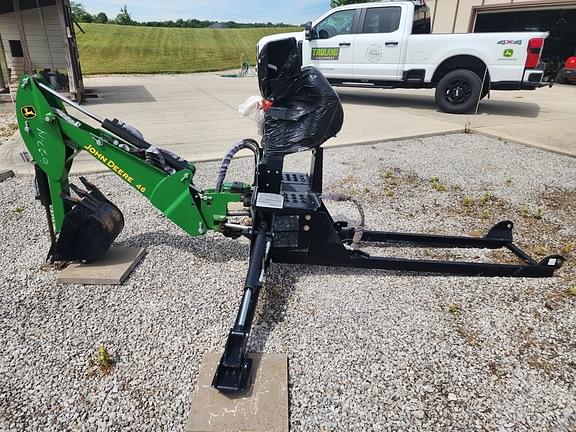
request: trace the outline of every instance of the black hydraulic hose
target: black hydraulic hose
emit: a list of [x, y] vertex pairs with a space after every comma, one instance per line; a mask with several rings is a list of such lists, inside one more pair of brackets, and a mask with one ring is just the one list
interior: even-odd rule
[[232, 160], [237, 153], [243, 149], [249, 149], [254, 153], [256, 166], [257, 168], [259, 156], [259, 147], [257, 142], [251, 139], [245, 139], [233, 145], [228, 151], [224, 157], [221, 163], [216, 183], [215, 190], [218, 192], [220, 192], [222, 188], [227, 172]]

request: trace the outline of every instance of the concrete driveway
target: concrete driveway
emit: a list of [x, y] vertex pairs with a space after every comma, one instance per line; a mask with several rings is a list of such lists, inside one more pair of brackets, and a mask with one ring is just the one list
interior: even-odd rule
[[[477, 115], [454, 115], [441, 112], [436, 108], [433, 90], [394, 90], [338, 89], [345, 109], [345, 124], [339, 136], [329, 141], [327, 146], [367, 143], [411, 137], [460, 132], [466, 129], [537, 147], [576, 156], [576, 139], [574, 135], [576, 120], [576, 86], [557, 86], [533, 91], [493, 92], [490, 100], [481, 101]], [[219, 159], [232, 144], [241, 138], [256, 137], [256, 127], [252, 120], [240, 117], [237, 106], [248, 97], [259, 94], [257, 78], [225, 78], [216, 73], [178, 75], [143, 75], [88, 77], [84, 80], [87, 87], [94, 90], [95, 97], [87, 100], [85, 107], [103, 117], [118, 118], [140, 129], [149, 142], [175, 152], [191, 161]], [[0, 168], [9, 168], [20, 174], [31, 173], [30, 165], [22, 162], [19, 154], [23, 149], [18, 139], [0, 147]], [[75, 159], [73, 172], [85, 173], [103, 170], [102, 166], [85, 153]]]

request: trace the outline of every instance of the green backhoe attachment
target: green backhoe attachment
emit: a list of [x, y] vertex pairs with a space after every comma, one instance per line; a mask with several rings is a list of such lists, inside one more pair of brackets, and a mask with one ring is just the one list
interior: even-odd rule
[[[227, 184], [219, 191], [197, 189], [193, 182], [195, 166], [173, 154], [149, 144], [136, 129], [117, 120], [102, 119], [56, 93], [40, 75], [25, 76], [21, 79], [17, 95], [17, 119], [24, 142], [36, 166], [38, 189], [42, 204], [46, 207], [53, 240], [52, 258], [59, 260], [79, 260], [88, 261], [101, 257], [122, 229], [123, 219], [119, 209], [111, 203], [92, 185], [85, 184], [87, 191], [82, 191], [77, 187], [72, 187], [79, 197], [75, 198], [70, 194], [69, 173], [75, 156], [81, 151], [85, 151], [143, 195], [168, 218], [190, 235], [199, 236], [210, 230], [223, 231], [228, 215], [228, 203], [242, 201], [245, 194], [250, 192], [250, 185]], [[98, 124], [94, 127], [76, 117], [65, 109], [65, 105], [71, 106]]]
[[[541, 260], [535, 260], [513, 242], [513, 222], [505, 220], [495, 225], [481, 237], [366, 230], [363, 210], [355, 198], [338, 191], [323, 192], [323, 143], [341, 131], [344, 113], [338, 96], [320, 71], [312, 67], [302, 67], [297, 41], [291, 38], [268, 43], [259, 51], [258, 76], [262, 100], [260, 104], [264, 124], [261, 144], [249, 139], [236, 143], [224, 157], [214, 189], [200, 190], [193, 182], [195, 168], [193, 164], [148, 143], [137, 130], [117, 120], [102, 119], [57, 94], [37, 75], [22, 78], [17, 98], [18, 120], [23, 138], [36, 164], [39, 198], [46, 208], [53, 241], [52, 258], [93, 260], [104, 252], [122, 229], [123, 218], [119, 210], [93, 185], [83, 179], [84, 190], [67, 182], [74, 155], [85, 150], [144, 196], [165, 215], [193, 237], [213, 229], [231, 237], [245, 236], [250, 242], [250, 254], [242, 298], [212, 383], [221, 392], [236, 393], [248, 390], [252, 379], [252, 360], [248, 354], [249, 338], [260, 292], [265, 283], [267, 271], [272, 263], [331, 266], [468, 276], [499, 277], [551, 277], [562, 265], [565, 259], [559, 255], [551, 255]], [[366, 244], [412, 248], [501, 250], [508, 252], [516, 260], [505, 263], [375, 256], [362, 247]], [[228, 167], [236, 152], [248, 148], [256, 155], [253, 184], [224, 183]], [[360, 221], [352, 227], [345, 221], [334, 221], [323, 200], [350, 201], [358, 206]], [[292, 172], [284, 169], [284, 157], [299, 151], [309, 151], [311, 162], [309, 172]], [[98, 124], [95, 128], [79, 120], [64, 109], [64, 103], [82, 112]]]

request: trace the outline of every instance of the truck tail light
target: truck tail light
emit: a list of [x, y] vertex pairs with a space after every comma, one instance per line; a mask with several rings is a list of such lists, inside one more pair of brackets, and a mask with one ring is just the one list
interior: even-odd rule
[[565, 68], [568, 69], [576, 69], [576, 56], [574, 56], [568, 58], [565, 63]]
[[527, 48], [528, 53], [525, 65], [525, 69], [533, 69], [537, 67], [540, 61], [542, 50], [544, 43], [544, 38], [534, 38], [529, 40], [528, 46], [528, 50]]

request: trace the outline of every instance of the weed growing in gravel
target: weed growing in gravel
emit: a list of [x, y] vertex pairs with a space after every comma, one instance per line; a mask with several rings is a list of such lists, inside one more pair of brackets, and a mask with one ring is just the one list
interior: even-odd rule
[[538, 254], [539, 255], [549, 255], [550, 253], [550, 249], [547, 245], [543, 244], [539, 244], [534, 247], [534, 252]]
[[455, 317], [457, 315], [460, 313], [461, 309], [459, 305], [455, 303], [451, 303], [447, 305], [447, 309], [451, 315]]
[[573, 241], [570, 241], [561, 248], [560, 253], [563, 257], [567, 257], [574, 249], [576, 245], [575, 244]]
[[531, 212], [528, 208], [524, 207], [523, 207], [521, 211], [522, 216], [523, 218], [528, 219], [532, 218], [538, 220], [542, 220], [543, 216], [543, 209], [539, 207], [533, 212]]
[[537, 208], [536, 211], [533, 216], [537, 220], [541, 220], [543, 217], [543, 212], [542, 208]]
[[487, 191], [488, 192], [485, 192], [479, 200], [479, 204], [482, 206], [487, 206], [485, 205], [489, 204], [492, 199], [492, 193]]
[[530, 211], [525, 207], [523, 207], [521, 211], [523, 217], [525, 218], [529, 218], [530, 216]]
[[446, 192], [447, 189], [446, 185], [439, 181], [439, 178], [435, 176], [434, 175], [431, 179], [432, 188], [439, 192]]
[[94, 376], [96, 367], [102, 375], [106, 375], [110, 373], [114, 365], [114, 362], [107, 349], [103, 344], [98, 349], [95, 357], [91, 356], [88, 359], [88, 364], [89, 368], [87, 374], [89, 376]]
[[471, 209], [474, 205], [474, 200], [472, 197], [468, 196], [467, 196], [463, 199], [462, 204], [466, 209]]
[[24, 212], [25, 208], [21, 207], [16, 207], [13, 211], [18, 214], [20, 214]]

